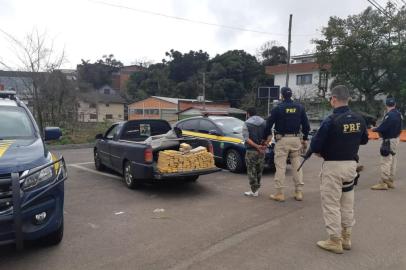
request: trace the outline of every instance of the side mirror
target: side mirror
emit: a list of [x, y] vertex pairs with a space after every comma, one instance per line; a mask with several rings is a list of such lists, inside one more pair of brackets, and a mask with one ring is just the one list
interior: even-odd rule
[[55, 140], [59, 140], [62, 135], [62, 132], [60, 128], [58, 127], [46, 127], [45, 129], [44, 136], [44, 140], [47, 141]]
[[210, 130], [209, 133], [210, 135], [221, 136], [223, 135], [221, 134], [216, 130]]
[[104, 137], [103, 134], [99, 133], [101, 134], [97, 134], [95, 137], [96, 140], [101, 139], [105, 138]]
[[177, 138], [181, 138], [182, 136], [182, 130], [180, 128], [176, 127], [173, 128], [173, 129], [177, 137]]

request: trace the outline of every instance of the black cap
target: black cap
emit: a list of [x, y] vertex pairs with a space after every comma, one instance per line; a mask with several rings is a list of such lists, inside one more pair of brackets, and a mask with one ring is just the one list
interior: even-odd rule
[[396, 102], [394, 98], [390, 97], [391, 98], [387, 98], [385, 104], [386, 102], [386, 106], [391, 107], [395, 106], [396, 104]]
[[288, 87], [282, 87], [281, 92], [283, 98], [288, 99], [292, 97], [292, 90]]

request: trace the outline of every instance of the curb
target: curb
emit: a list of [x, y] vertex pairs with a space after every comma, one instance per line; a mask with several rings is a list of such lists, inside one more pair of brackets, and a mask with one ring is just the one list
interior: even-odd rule
[[46, 147], [50, 150], [63, 150], [76, 149], [93, 148], [95, 144], [93, 143], [87, 143], [85, 144], [75, 144], [57, 145], [49, 145]]

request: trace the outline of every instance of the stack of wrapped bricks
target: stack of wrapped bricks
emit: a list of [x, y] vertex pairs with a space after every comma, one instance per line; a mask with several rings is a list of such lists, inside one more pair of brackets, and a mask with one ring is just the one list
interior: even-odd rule
[[206, 147], [198, 147], [194, 149], [191, 148], [190, 145], [185, 144], [181, 144], [180, 151], [170, 150], [166, 150], [159, 152], [158, 162], [157, 167], [159, 172], [164, 173], [169, 173], [186, 172], [196, 170], [202, 170], [211, 168], [215, 167], [213, 155], [207, 151]]

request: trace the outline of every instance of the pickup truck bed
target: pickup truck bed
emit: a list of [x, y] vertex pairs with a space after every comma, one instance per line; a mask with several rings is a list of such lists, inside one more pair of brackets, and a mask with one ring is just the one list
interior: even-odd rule
[[[162, 135], [168, 133], [171, 129], [170, 125], [164, 120], [134, 120], [115, 124], [103, 135], [98, 135], [98, 139], [94, 151], [96, 168], [101, 170], [107, 167], [114, 170], [123, 175], [127, 186], [130, 188], [137, 188], [141, 183], [154, 180], [173, 179], [181, 179], [195, 181], [201, 175], [208, 174], [220, 171], [220, 168], [214, 168], [184, 172], [172, 173], [160, 173], [157, 169], [157, 163], [159, 152], [165, 150], [178, 150], [181, 143], [188, 143], [194, 148], [200, 146], [206, 147], [209, 151], [212, 149], [211, 144], [208, 140], [200, 139], [177, 137], [169, 137], [167, 138]], [[145, 137], [140, 134], [142, 129], [147, 131]], [[158, 138], [154, 141], [152, 138]]]

